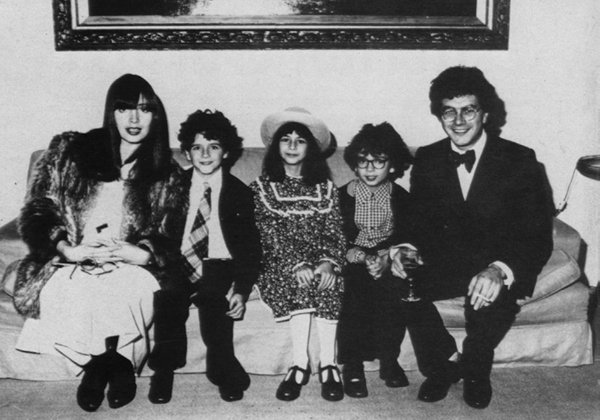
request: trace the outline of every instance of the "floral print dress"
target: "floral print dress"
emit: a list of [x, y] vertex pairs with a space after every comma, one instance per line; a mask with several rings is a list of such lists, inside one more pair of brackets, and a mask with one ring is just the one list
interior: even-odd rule
[[334, 321], [338, 319], [341, 306], [343, 283], [340, 276], [331, 289], [318, 291], [319, 280], [315, 279], [310, 287], [300, 287], [293, 275], [294, 269], [302, 263], [307, 263], [316, 268], [322, 261], [330, 261], [341, 270], [346, 246], [343, 232], [337, 191], [331, 180], [311, 187], [305, 185], [301, 178], [286, 176], [283, 182], [269, 182], [265, 176], [261, 176], [250, 185], [254, 193], [256, 222], [260, 233], [263, 252], [263, 267], [256, 284], [262, 300], [272, 310], [276, 321], [285, 321], [293, 315], [303, 313], [314, 313], [316, 317]]

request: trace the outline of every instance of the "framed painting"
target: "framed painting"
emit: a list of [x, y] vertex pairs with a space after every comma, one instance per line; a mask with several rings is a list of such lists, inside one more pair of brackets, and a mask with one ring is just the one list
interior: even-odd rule
[[53, 0], [56, 50], [167, 49], [490, 49], [508, 49], [510, 0]]

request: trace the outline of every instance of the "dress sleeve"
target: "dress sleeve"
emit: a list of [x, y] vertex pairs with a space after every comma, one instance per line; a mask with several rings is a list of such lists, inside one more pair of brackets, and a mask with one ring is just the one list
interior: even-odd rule
[[338, 190], [334, 187], [330, 180], [327, 185], [331, 195], [331, 211], [328, 212], [320, 233], [320, 241], [321, 245], [316, 260], [321, 261], [330, 261], [340, 268], [342, 267], [347, 246], [345, 236], [342, 227], [343, 223], [340, 208]]

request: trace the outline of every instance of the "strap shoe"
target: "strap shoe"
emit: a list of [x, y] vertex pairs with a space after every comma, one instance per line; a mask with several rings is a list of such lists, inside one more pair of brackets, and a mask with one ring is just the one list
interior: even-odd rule
[[321, 395], [325, 400], [333, 402], [342, 400], [344, 396], [344, 392], [341, 378], [341, 374], [337, 366], [329, 365], [319, 369], [319, 378], [322, 385], [322, 390]]
[[[285, 378], [278, 387], [276, 394], [276, 398], [283, 401], [292, 401], [296, 399], [300, 396], [301, 387], [307, 384], [310, 376], [310, 365], [305, 370], [297, 366], [292, 366], [289, 370]], [[296, 382], [297, 371], [303, 375], [300, 383]]]

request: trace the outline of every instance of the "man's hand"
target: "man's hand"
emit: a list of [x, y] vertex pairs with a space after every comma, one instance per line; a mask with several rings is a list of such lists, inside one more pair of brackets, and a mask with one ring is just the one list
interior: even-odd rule
[[321, 279], [317, 289], [319, 290], [331, 289], [335, 284], [337, 280], [337, 276], [333, 268], [334, 266], [332, 262], [326, 261], [320, 264], [315, 270], [314, 273], [315, 276], [320, 276]]
[[365, 262], [366, 267], [370, 275], [375, 279], [377, 279], [381, 277], [384, 271], [390, 267], [390, 260], [389, 255], [390, 254], [386, 253], [382, 255], [378, 255], [370, 256]]
[[[416, 250], [415, 248], [409, 247], [403, 247], [396, 248], [397, 252], [394, 253], [393, 254], [394, 248], [390, 250], [390, 254], [393, 253], [392, 261], [391, 265], [391, 269], [393, 276], [399, 277], [403, 279], [407, 279], [407, 274], [405, 270], [404, 271], [404, 266], [402, 262], [403, 254], [403, 249], [407, 248], [410, 250]], [[423, 265], [423, 261], [419, 253], [417, 256], [417, 262], [419, 265]]]
[[470, 296], [470, 302], [474, 309], [477, 310], [483, 307], [488, 306], [497, 299], [504, 284], [503, 277], [504, 274], [501, 269], [493, 265], [490, 266], [482, 271], [471, 280], [468, 289], [468, 296]]
[[229, 306], [230, 310], [225, 314], [234, 319], [243, 319], [246, 310], [246, 306], [245, 304], [246, 300], [243, 295], [238, 293], [234, 293], [231, 297], [229, 302]]

